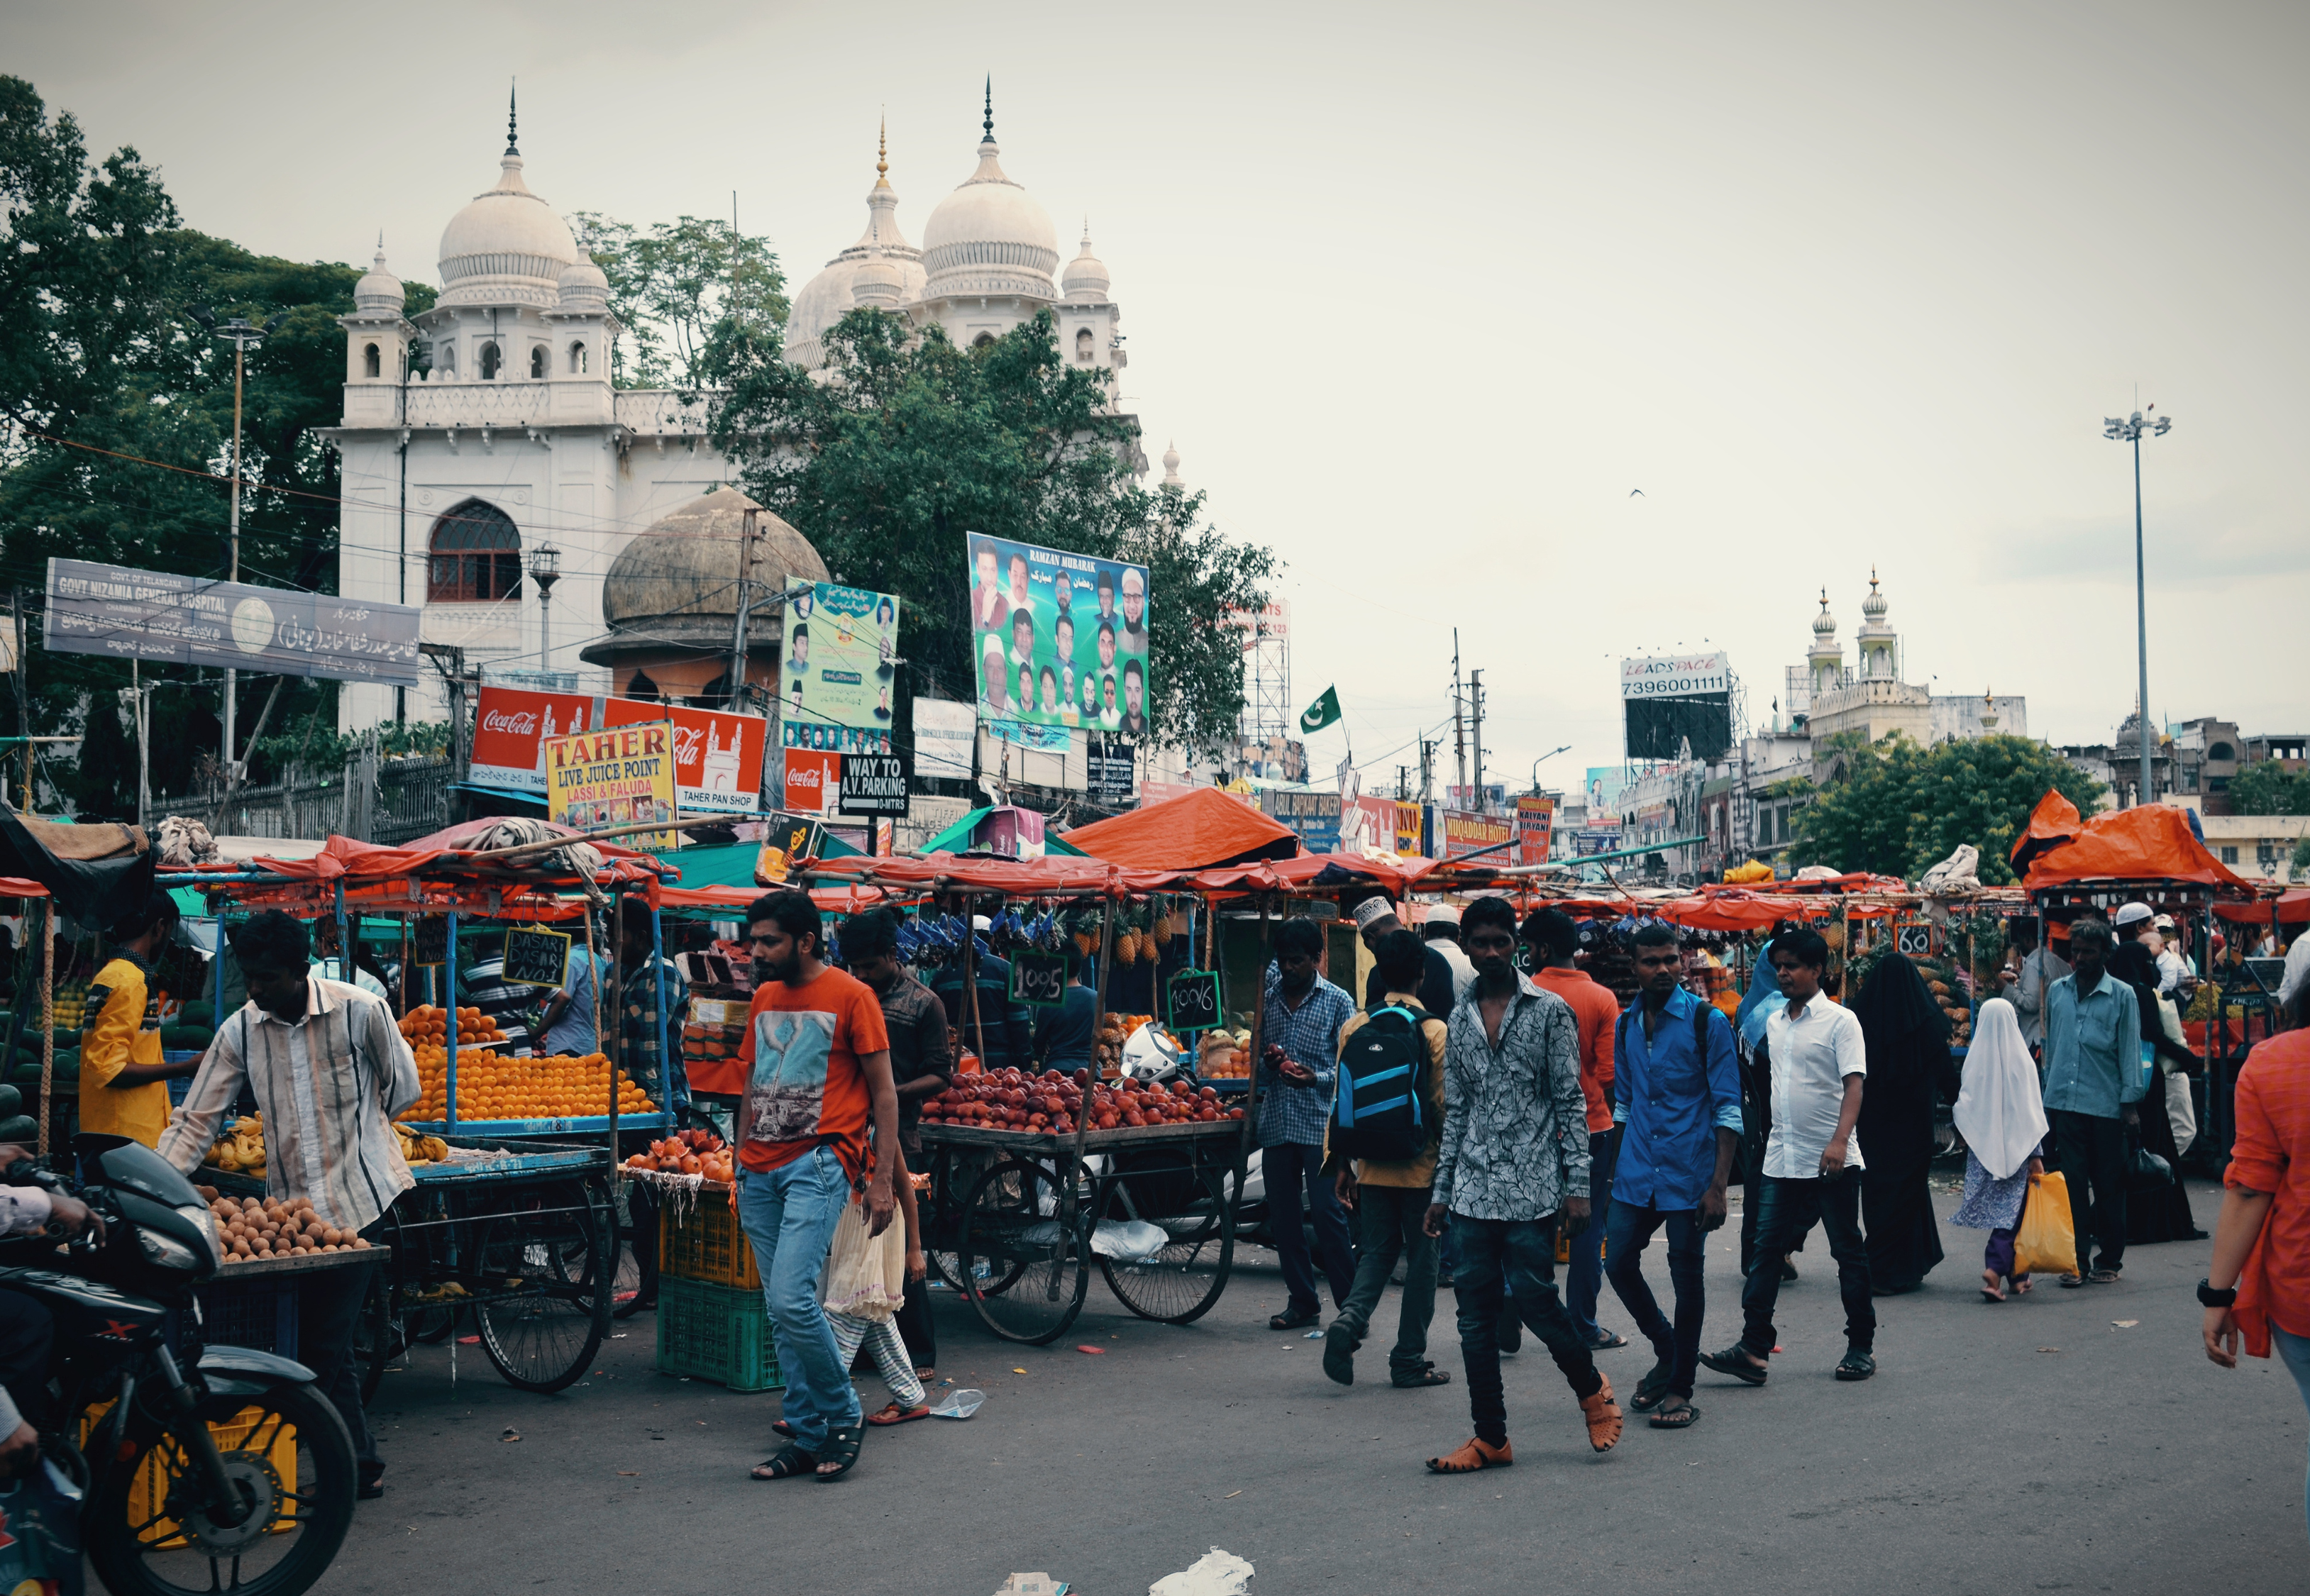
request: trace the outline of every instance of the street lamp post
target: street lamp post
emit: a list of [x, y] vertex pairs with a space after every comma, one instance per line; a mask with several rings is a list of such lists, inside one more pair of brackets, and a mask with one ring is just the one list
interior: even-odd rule
[[2105, 438], [2129, 443], [2132, 447], [2136, 509], [2136, 552], [2138, 653], [2139, 803], [2153, 802], [2148, 689], [2143, 529], [2140, 444], [2144, 432], [2161, 437], [2172, 428], [2171, 415], [2160, 415], [2146, 420], [2144, 412], [2135, 411], [2127, 419], [2105, 418]]
[[[247, 350], [277, 330], [284, 318], [277, 315], [259, 327], [242, 317], [233, 317], [221, 325], [205, 306], [195, 308], [190, 314], [213, 336], [231, 340], [235, 348], [235, 386], [229, 528], [229, 580], [237, 583], [241, 501], [243, 399]], [[224, 673], [222, 712], [222, 756], [228, 795], [236, 785], [239, 768], [236, 757], [237, 671], [228, 668]]]
[[1539, 765], [1547, 759], [1569, 750], [1570, 745], [1561, 745], [1537, 758], [1533, 763], [1531, 781], [1533, 795], [1537, 796], [1541, 791], [1538, 781], [1537, 769]]
[[559, 549], [548, 541], [537, 546], [530, 554], [530, 572], [538, 587], [540, 601], [541, 637], [540, 672], [551, 672], [551, 643], [550, 597], [551, 589], [559, 578]]

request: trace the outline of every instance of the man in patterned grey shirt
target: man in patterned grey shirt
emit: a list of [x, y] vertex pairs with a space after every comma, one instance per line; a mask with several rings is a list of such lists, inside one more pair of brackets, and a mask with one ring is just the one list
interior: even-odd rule
[[1457, 1262], [1454, 1286], [1475, 1437], [1447, 1455], [1427, 1460], [1436, 1473], [1462, 1473], [1512, 1463], [1501, 1376], [1499, 1328], [1505, 1281], [1524, 1323], [1545, 1343], [1580, 1404], [1591, 1448], [1604, 1453], [1620, 1438], [1622, 1412], [1552, 1283], [1558, 1225], [1576, 1236], [1587, 1224], [1589, 1163], [1585, 1097], [1579, 1080], [1577, 1021], [1569, 1005], [1514, 968], [1516, 922], [1508, 900], [1486, 897], [1469, 906], [1463, 917], [1463, 944], [1479, 978], [1452, 1013], [1446, 1054], [1445, 1126], [1426, 1228], [1437, 1236], [1451, 1222]]

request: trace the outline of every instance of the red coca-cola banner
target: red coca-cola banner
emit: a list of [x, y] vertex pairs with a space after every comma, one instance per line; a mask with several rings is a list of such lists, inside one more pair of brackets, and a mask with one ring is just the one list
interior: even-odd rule
[[546, 778], [538, 760], [542, 739], [643, 722], [671, 719], [674, 726], [676, 795], [682, 811], [757, 812], [769, 724], [764, 718], [612, 698], [551, 693], [500, 687], [483, 687], [479, 694], [470, 776], [479, 784], [546, 796]]
[[836, 808], [842, 755], [836, 752], [790, 749], [784, 750], [786, 809], [798, 812], [831, 813]]

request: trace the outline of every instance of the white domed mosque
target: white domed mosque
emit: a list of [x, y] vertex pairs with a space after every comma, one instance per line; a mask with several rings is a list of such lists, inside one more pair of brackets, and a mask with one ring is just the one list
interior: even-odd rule
[[[339, 593], [345, 597], [422, 605], [424, 642], [456, 646], [489, 681], [590, 694], [613, 692], [625, 616], [604, 617], [604, 579], [630, 539], [736, 480], [736, 470], [707, 439], [708, 403], [670, 391], [614, 388], [611, 354], [621, 329], [608, 307], [608, 283], [554, 205], [531, 190], [511, 112], [496, 180], [450, 217], [437, 253], [441, 292], [432, 308], [408, 318], [402, 282], [387, 269], [383, 240], [341, 324], [348, 335], [343, 423], [329, 436], [343, 459]], [[1102, 372], [1113, 404], [1125, 355], [1107, 271], [1085, 237], [1061, 277], [1054, 225], [1043, 205], [1004, 171], [994, 137], [990, 81], [975, 170], [930, 212], [918, 249], [900, 229], [885, 142], [879, 146], [864, 231], [795, 294], [786, 332], [786, 358], [811, 371], [825, 368], [824, 333], [858, 305], [894, 310], [967, 346], [995, 339], [1048, 308], [1065, 359]], [[412, 690], [347, 684], [340, 694], [340, 729], [348, 732], [395, 718], [446, 719], [447, 692], [437, 677]]]

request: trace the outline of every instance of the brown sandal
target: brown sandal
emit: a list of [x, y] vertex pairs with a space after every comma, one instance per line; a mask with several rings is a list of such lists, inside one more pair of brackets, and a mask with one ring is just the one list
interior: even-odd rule
[[1594, 1451], [1600, 1453], [1611, 1450], [1621, 1437], [1623, 1424], [1622, 1411], [1614, 1402], [1610, 1379], [1600, 1373], [1601, 1384], [1598, 1391], [1580, 1402], [1590, 1444]]
[[1452, 1453], [1441, 1457], [1430, 1457], [1425, 1464], [1432, 1473], [1455, 1474], [1477, 1471], [1484, 1469], [1510, 1466], [1514, 1462], [1512, 1449], [1505, 1441], [1496, 1448], [1479, 1438], [1472, 1438]]
[[926, 1404], [904, 1409], [895, 1399], [883, 1409], [867, 1416], [865, 1421], [869, 1426], [884, 1427], [927, 1418], [931, 1410]]

